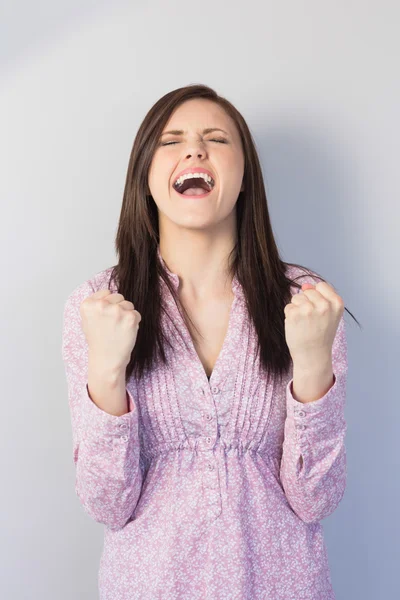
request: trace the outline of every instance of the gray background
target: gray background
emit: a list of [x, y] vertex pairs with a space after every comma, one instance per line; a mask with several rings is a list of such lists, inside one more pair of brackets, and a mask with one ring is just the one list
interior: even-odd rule
[[149, 107], [166, 92], [189, 83], [206, 83], [231, 100], [244, 115], [256, 141], [263, 167], [270, 211], [282, 258], [315, 269], [332, 282], [363, 326], [362, 331], [346, 313], [349, 359], [347, 418], [348, 487], [336, 512], [323, 522], [337, 600], [392, 600], [398, 595], [399, 535], [399, 327], [399, 139], [399, 3], [385, 1], [293, 2], [206, 0], [202, 2], [90, 2], [10, 0], [1, 4], [0, 59], [1, 245], [2, 274], [1, 313], [2, 398], [0, 423], [2, 490], [0, 497], [1, 540], [0, 595], [3, 600], [93, 600], [97, 598], [97, 573], [102, 544], [102, 526], [86, 516], [75, 495], [70, 420], [61, 350], [62, 307], [75, 286], [115, 263], [114, 240], [129, 156], [135, 134]]

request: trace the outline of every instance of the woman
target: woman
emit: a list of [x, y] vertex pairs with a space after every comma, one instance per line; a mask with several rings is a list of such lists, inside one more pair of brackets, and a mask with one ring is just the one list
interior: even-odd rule
[[119, 264], [95, 275], [71, 292], [64, 309], [63, 347], [72, 422], [76, 491], [88, 515], [104, 525], [104, 544], [99, 573], [100, 600], [175, 599], [329, 600], [334, 598], [321, 520], [336, 509], [346, 489], [345, 410], [347, 359], [343, 301], [331, 285], [310, 270], [280, 260], [269, 217], [261, 169], [252, 137], [244, 120], [232, 104], [205, 85], [192, 85], [168, 93], [150, 109], [139, 129], [131, 152], [116, 242]]

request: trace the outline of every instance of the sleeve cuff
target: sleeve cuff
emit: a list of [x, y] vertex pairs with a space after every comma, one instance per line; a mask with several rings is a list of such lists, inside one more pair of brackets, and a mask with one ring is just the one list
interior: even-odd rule
[[295, 426], [299, 432], [307, 430], [309, 427], [316, 428], [324, 426], [328, 424], [335, 428], [342, 420], [346, 390], [346, 379], [344, 374], [340, 373], [334, 373], [334, 382], [326, 394], [317, 400], [305, 403], [300, 402], [293, 397], [292, 391], [293, 377], [288, 383], [286, 387], [287, 414], [291, 416], [294, 420]]
[[329, 404], [336, 395], [338, 387], [337, 384], [337, 377], [334, 372], [334, 381], [332, 385], [326, 393], [320, 398], [316, 400], [304, 403], [299, 401], [294, 398], [293, 393], [293, 377], [287, 385], [287, 398], [288, 402], [292, 404], [294, 410], [302, 410], [305, 406], [307, 410], [316, 411], [325, 408], [327, 404]]
[[129, 413], [119, 416], [110, 414], [104, 411], [93, 402], [89, 395], [87, 381], [84, 387], [82, 400], [83, 422], [85, 437], [92, 439], [109, 438], [120, 438], [124, 441], [128, 441], [132, 430], [137, 432], [138, 424], [138, 413], [132, 396], [127, 388]]

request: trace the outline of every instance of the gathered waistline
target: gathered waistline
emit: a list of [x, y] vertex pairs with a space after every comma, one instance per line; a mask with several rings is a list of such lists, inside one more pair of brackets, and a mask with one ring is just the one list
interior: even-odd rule
[[260, 450], [260, 444], [255, 442], [244, 442], [240, 440], [229, 442], [220, 437], [214, 445], [206, 446], [203, 441], [205, 438], [198, 438], [181, 440], [176, 442], [170, 441], [163, 446], [161, 444], [149, 450], [145, 451], [141, 450], [141, 454], [144, 459], [150, 460], [162, 455], [167, 455], [186, 450], [192, 453], [199, 454], [205, 454], [221, 450], [226, 454], [236, 454], [240, 457], [246, 454], [255, 455], [259, 455], [264, 459], [269, 458], [281, 460], [282, 451], [278, 451], [274, 452], [270, 449], [266, 448]]

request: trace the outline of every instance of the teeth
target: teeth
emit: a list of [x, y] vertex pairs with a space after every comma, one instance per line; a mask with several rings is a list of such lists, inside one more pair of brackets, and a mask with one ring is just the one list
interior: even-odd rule
[[213, 187], [215, 183], [213, 179], [208, 174], [204, 173], [187, 173], [189, 174], [185, 174], [177, 179], [174, 184], [174, 187], [177, 187], [182, 184], [184, 180], [191, 178], [198, 177], [202, 177], [211, 187], [212, 188]]

